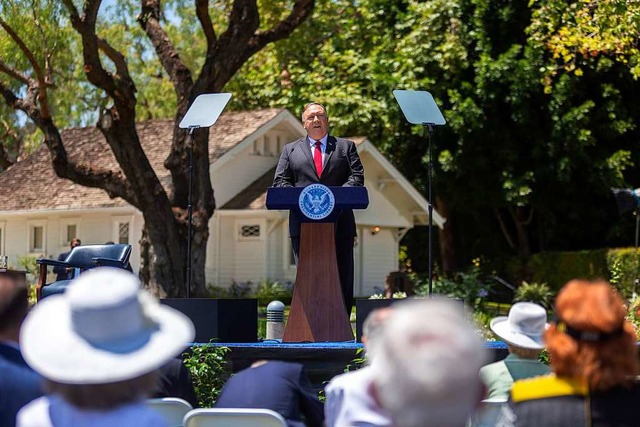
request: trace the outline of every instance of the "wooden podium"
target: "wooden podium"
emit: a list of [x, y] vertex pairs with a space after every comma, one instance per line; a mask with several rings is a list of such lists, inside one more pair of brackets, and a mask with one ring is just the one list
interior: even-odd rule
[[303, 187], [272, 187], [267, 190], [267, 209], [290, 210], [292, 215], [297, 215], [301, 223], [299, 257], [291, 307], [283, 338], [284, 342], [350, 341], [354, 338], [344, 303], [338, 273], [335, 239], [335, 222], [343, 209], [365, 209], [368, 205], [368, 194], [365, 187], [327, 187], [333, 195], [335, 202], [333, 210], [327, 217], [319, 220], [310, 219], [300, 210], [299, 201]]

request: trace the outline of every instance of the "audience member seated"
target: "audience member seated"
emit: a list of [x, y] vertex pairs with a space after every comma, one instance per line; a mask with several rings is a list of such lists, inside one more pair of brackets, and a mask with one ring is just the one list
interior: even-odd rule
[[43, 395], [42, 378], [29, 367], [22, 356], [19, 345], [19, 334], [21, 325], [28, 312], [28, 293], [26, 284], [20, 273], [2, 272], [0, 276], [0, 426], [7, 427], [14, 427], [16, 416], [19, 409], [31, 401]]
[[375, 355], [371, 364], [373, 383], [372, 390], [380, 406], [388, 411], [395, 427], [463, 427], [482, 400], [485, 389], [479, 378], [479, 370], [486, 360], [487, 355], [483, 340], [479, 336], [470, 317], [461, 304], [448, 299], [435, 298], [420, 300], [407, 300], [395, 304], [391, 315], [385, 325], [379, 346], [375, 347]]
[[152, 396], [153, 398], [172, 397], [180, 398], [190, 403], [193, 408], [198, 408], [199, 404], [189, 371], [180, 358], [174, 358], [161, 367], [158, 372], [159, 376], [158, 380], [158, 384]]
[[21, 340], [25, 360], [46, 379], [45, 386], [49, 394], [31, 402], [18, 413], [17, 422], [18, 427], [45, 426], [144, 427], [166, 426], [166, 422], [160, 414], [145, 405], [145, 401], [157, 385], [157, 369], [183, 351], [185, 344], [193, 339], [195, 334], [193, 324], [186, 316], [166, 306], [162, 306], [150, 295], [140, 289], [140, 282], [133, 274], [121, 269], [101, 267], [88, 271], [73, 281], [65, 294], [54, 295], [40, 302], [27, 317], [21, 332]]
[[[368, 365], [357, 370], [334, 377], [325, 388], [325, 422], [327, 427], [363, 426], [392, 426], [391, 421], [388, 414], [378, 405], [370, 392], [371, 379], [371, 369]], [[375, 346], [379, 345], [383, 326], [392, 311], [390, 307], [373, 310], [364, 321], [362, 340], [366, 353], [367, 364], [375, 357]]]
[[323, 426], [323, 404], [319, 400], [311, 387], [301, 364], [278, 361], [268, 361], [262, 360], [256, 362], [249, 367], [235, 374], [226, 382], [216, 403], [215, 408], [253, 408], [270, 409], [282, 415], [289, 427], [304, 427], [303, 416], [308, 426], [319, 427]]
[[636, 338], [633, 326], [625, 319], [626, 309], [623, 300], [609, 284], [603, 281], [572, 280], [562, 289], [556, 300], [556, 321], [551, 324], [545, 333], [544, 338], [549, 352], [553, 374], [546, 376], [516, 381], [512, 389], [510, 404], [503, 412], [503, 417], [498, 424], [502, 426], [635, 426], [639, 425], [637, 406], [640, 401], [640, 385], [637, 378], [639, 371]]
[[[52, 271], [56, 274], [56, 281], [68, 280], [73, 278], [73, 269], [71, 268], [55, 266]], [[67, 257], [73, 248], [81, 245], [81, 240], [77, 238], [73, 238], [70, 243], [70, 250], [59, 255], [57, 259], [60, 261], [64, 261]]]
[[507, 317], [503, 316], [492, 319], [490, 326], [495, 335], [508, 344], [509, 354], [504, 360], [485, 366], [480, 371], [480, 376], [488, 390], [487, 399], [507, 401], [514, 381], [550, 373], [550, 368], [537, 360], [540, 352], [544, 347], [543, 340], [543, 334], [547, 325], [547, 312], [542, 306], [528, 302], [520, 302], [512, 306]]

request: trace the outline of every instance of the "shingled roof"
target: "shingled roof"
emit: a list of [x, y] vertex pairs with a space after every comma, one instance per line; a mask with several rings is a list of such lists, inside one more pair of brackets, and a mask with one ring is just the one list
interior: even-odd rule
[[[103, 190], [86, 187], [58, 177], [52, 168], [48, 149], [43, 145], [33, 154], [0, 174], [0, 211], [71, 210], [127, 206], [126, 202], [119, 198], [111, 199]], [[214, 162], [280, 113], [283, 109], [267, 109], [239, 112], [223, 113], [210, 131], [209, 153], [210, 163]], [[102, 134], [94, 127], [65, 129], [62, 133], [62, 138], [70, 158], [84, 163], [114, 170], [120, 169]], [[170, 185], [170, 172], [164, 168], [163, 163], [169, 153], [172, 142], [173, 120], [151, 120], [137, 125], [139, 138], [152, 166], [165, 186]]]

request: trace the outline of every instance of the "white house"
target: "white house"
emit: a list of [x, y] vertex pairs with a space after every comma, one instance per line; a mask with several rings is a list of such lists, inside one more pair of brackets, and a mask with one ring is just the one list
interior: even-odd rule
[[[208, 283], [224, 287], [236, 282], [271, 280], [294, 282], [295, 272], [288, 236], [287, 212], [267, 210], [265, 206], [266, 190], [271, 184], [280, 151], [284, 144], [306, 134], [299, 120], [284, 108], [224, 113], [210, 131], [210, 172], [218, 208], [210, 222], [211, 235], [207, 249], [206, 275]], [[142, 215], [122, 199], [112, 199], [102, 190], [82, 186], [56, 176], [51, 166], [49, 151], [43, 146], [37, 152], [0, 174], [0, 254], [9, 255], [9, 264], [16, 266], [20, 256], [54, 257], [68, 249], [70, 240], [78, 236], [84, 244], [104, 243], [108, 240], [133, 245], [131, 264], [137, 270], [140, 260], [139, 242], [143, 225]], [[355, 211], [358, 231], [355, 253], [355, 296], [368, 296], [382, 288], [387, 274], [398, 269], [398, 250], [400, 240], [411, 227], [428, 224], [428, 202], [366, 138], [355, 138], [365, 171], [365, 184], [369, 192], [370, 204], [367, 210]], [[118, 170], [118, 166], [100, 132], [93, 127], [67, 129], [62, 134], [69, 156], [93, 164]], [[172, 120], [155, 120], [139, 124], [139, 135], [145, 151], [162, 182], [170, 186], [170, 175], [162, 165], [170, 149], [173, 124]], [[434, 210], [433, 224], [441, 228], [445, 220]]]

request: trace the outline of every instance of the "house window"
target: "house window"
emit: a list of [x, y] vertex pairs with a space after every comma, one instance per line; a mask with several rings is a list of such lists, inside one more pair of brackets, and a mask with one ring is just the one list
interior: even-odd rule
[[253, 225], [242, 225], [240, 228], [239, 237], [243, 239], [254, 238], [259, 238], [260, 236], [260, 225], [256, 224], [251, 224]]
[[29, 236], [28, 234], [29, 245], [28, 245], [30, 253], [46, 253], [46, 230], [44, 221], [34, 221], [29, 224]]
[[80, 222], [78, 218], [64, 218], [60, 220], [60, 245], [64, 247], [68, 247], [73, 239], [79, 238], [79, 224]]
[[117, 238], [118, 243], [123, 244], [129, 244], [130, 223], [126, 222], [127, 223], [119, 223], [118, 226], [118, 240]]
[[284, 145], [284, 143], [280, 135], [277, 135], [276, 139], [276, 143], [278, 152], [278, 154], [282, 152]]
[[66, 241], [69, 242], [74, 239], [77, 238], [77, 225], [75, 224], [68, 224], [66, 228]]
[[259, 155], [261, 154], [259, 148], [259, 142], [258, 140], [254, 140], [253, 145], [253, 155]]
[[112, 236], [110, 240], [116, 243], [121, 244], [131, 244], [132, 240], [133, 222], [133, 216], [118, 216], [116, 217], [112, 217]]

